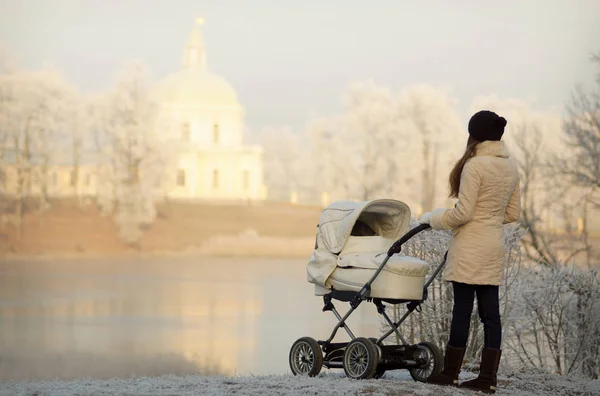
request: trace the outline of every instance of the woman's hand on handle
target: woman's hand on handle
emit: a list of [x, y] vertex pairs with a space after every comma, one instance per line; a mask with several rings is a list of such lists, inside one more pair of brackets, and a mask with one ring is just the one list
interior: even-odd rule
[[416, 221], [420, 224], [430, 224], [431, 219], [432, 215], [432, 212], [428, 212], [424, 214], [423, 214], [421, 218]]

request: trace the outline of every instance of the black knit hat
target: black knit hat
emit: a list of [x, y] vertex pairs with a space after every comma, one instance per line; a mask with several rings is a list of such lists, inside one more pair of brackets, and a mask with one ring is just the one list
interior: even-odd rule
[[468, 131], [471, 137], [480, 142], [491, 140], [492, 141], [497, 141], [501, 140], [507, 121], [506, 119], [489, 110], [483, 110], [474, 114], [471, 118], [468, 125]]

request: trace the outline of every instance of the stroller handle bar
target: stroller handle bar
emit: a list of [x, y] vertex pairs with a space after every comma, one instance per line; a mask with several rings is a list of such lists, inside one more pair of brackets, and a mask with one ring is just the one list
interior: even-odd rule
[[390, 257], [394, 254], [400, 253], [402, 245], [405, 243], [417, 234], [432, 227], [428, 224], [421, 224], [417, 226], [409, 231], [393, 244], [388, 251], [387, 255]]

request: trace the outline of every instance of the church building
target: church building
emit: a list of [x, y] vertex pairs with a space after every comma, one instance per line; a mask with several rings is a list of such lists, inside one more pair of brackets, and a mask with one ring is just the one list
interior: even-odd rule
[[167, 194], [171, 198], [236, 200], [261, 200], [266, 198], [266, 189], [263, 183], [263, 149], [259, 146], [244, 146], [244, 111], [232, 86], [223, 78], [210, 72], [206, 60], [206, 52], [200, 30], [202, 20], [198, 19], [185, 46], [180, 70], [166, 77], [156, 85], [156, 94], [162, 110], [162, 114], [170, 128], [171, 138], [180, 139], [182, 149], [178, 155], [178, 168], [173, 170], [173, 183], [169, 183]]

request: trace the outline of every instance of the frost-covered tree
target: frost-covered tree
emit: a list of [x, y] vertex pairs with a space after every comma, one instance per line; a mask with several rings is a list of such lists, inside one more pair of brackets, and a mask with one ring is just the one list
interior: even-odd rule
[[313, 175], [314, 181], [316, 188], [327, 192], [336, 199], [348, 199], [354, 194], [350, 168], [345, 166], [343, 158], [349, 161], [349, 154], [346, 158], [342, 153], [342, 148], [352, 143], [344, 143], [345, 135], [343, 132], [344, 123], [343, 116], [337, 116], [323, 117], [312, 121], [308, 127], [308, 135], [311, 147], [311, 158], [310, 163], [315, 171]]
[[48, 69], [29, 71], [11, 69], [0, 75], [0, 140], [3, 144], [3, 152], [2, 161], [14, 169], [16, 178], [15, 215], [18, 220], [19, 235], [21, 235], [21, 219], [24, 209], [24, 202], [27, 197], [36, 194], [46, 201], [48, 197], [50, 181], [50, 169], [56, 163], [60, 153], [60, 141], [68, 124], [68, 104], [74, 93], [73, 89], [57, 71]]
[[447, 178], [453, 164], [462, 150], [461, 140], [466, 144], [466, 134], [460, 135], [461, 126], [452, 97], [443, 89], [425, 85], [408, 87], [397, 95], [392, 94], [387, 88], [378, 86], [370, 81], [351, 85], [344, 98], [344, 110], [341, 114], [319, 118], [310, 123], [308, 131], [317, 181], [323, 189], [331, 193], [333, 199], [372, 199], [376, 197], [394, 197], [405, 201], [415, 208], [430, 209], [435, 205], [447, 205]]
[[167, 150], [169, 146], [165, 141], [164, 125], [161, 124], [158, 105], [152, 100], [151, 88], [145, 67], [139, 63], [129, 63], [118, 76], [115, 86], [95, 100], [93, 112], [94, 117], [93, 134], [99, 156], [98, 189], [98, 201], [104, 213], [114, 214], [121, 238], [134, 247], [142, 236], [143, 228], [153, 222], [156, 214], [154, 201], [156, 189], [161, 184], [165, 171], [165, 159], [169, 154]]
[[[566, 176], [573, 185], [591, 192], [600, 191], [600, 52], [591, 58], [597, 66], [596, 86], [592, 90], [587, 90], [582, 87], [577, 87], [572, 97], [571, 102], [567, 109], [568, 113], [563, 126], [565, 144], [570, 149], [556, 160], [556, 172]], [[595, 204], [600, 207], [600, 203], [593, 200]]]
[[398, 155], [404, 144], [405, 135], [402, 127], [397, 100], [387, 88], [378, 86], [370, 81], [351, 85], [344, 97], [344, 113], [337, 115], [316, 119], [308, 126], [308, 133], [312, 148], [313, 162], [315, 169], [315, 181], [322, 189], [341, 199], [358, 199], [365, 200], [395, 195], [397, 182], [402, 179], [402, 173], [398, 166]]
[[86, 146], [90, 139], [91, 126], [93, 122], [93, 113], [92, 104], [89, 98], [80, 94], [76, 96], [77, 100], [70, 103], [69, 131], [68, 142], [70, 149], [69, 151], [72, 164], [72, 169], [69, 182], [71, 187], [78, 198], [82, 198], [80, 189], [81, 183], [81, 167]]
[[263, 147], [264, 151], [263, 163], [264, 169], [264, 181], [268, 191], [268, 198], [282, 201], [289, 200], [291, 192], [298, 192], [306, 188], [303, 182], [303, 173], [308, 171], [309, 163], [305, 163], [301, 160], [307, 151], [306, 142], [303, 141], [303, 137], [293, 131], [288, 127], [269, 127], [261, 131], [257, 138], [258, 143]]
[[410, 175], [409, 181], [410, 191], [421, 212], [431, 211], [437, 206], [444, 206], [447, 201], [443, 198], [448, 196], [448, 176], [454, 164], [462, 153], [467, 141], [466, 127], [462, 126], [456, 110], [456, 101], [446, 89], [429, 85], [414, 85], [406, 88], [400, 93], [399, 100], [400, 112], [403, 119], [406, 137], [400, 166]]
[[12, 54], [8, 51], [9, 50], [0, 45], [0, 160], [4, 161], [5, 157], [8, 153], [11, 142], [9, 142], [11, 134], [9, 132], [10, 112], [14, 105], [13, 93], [14, 89], [11, 87], [14, 83], [10, 76], [15, 72]]
[[33, 144], [34, 154], [39, 165], [37, 175], [38, 180], [36, 182], [41, 188], [41, 197], [46, 199], [49, 195], [49, 190], [52, 186], [54, 177], [51, 168], [63, 160], [61, 146], [64, 139], [68, 134], [70, 126], [72, 102], [77, 101], [77, 94], [73, 87], [65, 82], [60, 74], [51, 70], [37, 72], [32, 82], [35, 86], [36, 93], [32, 93], [38, 100], [37, 107], [34, 111], [41, 117]]

